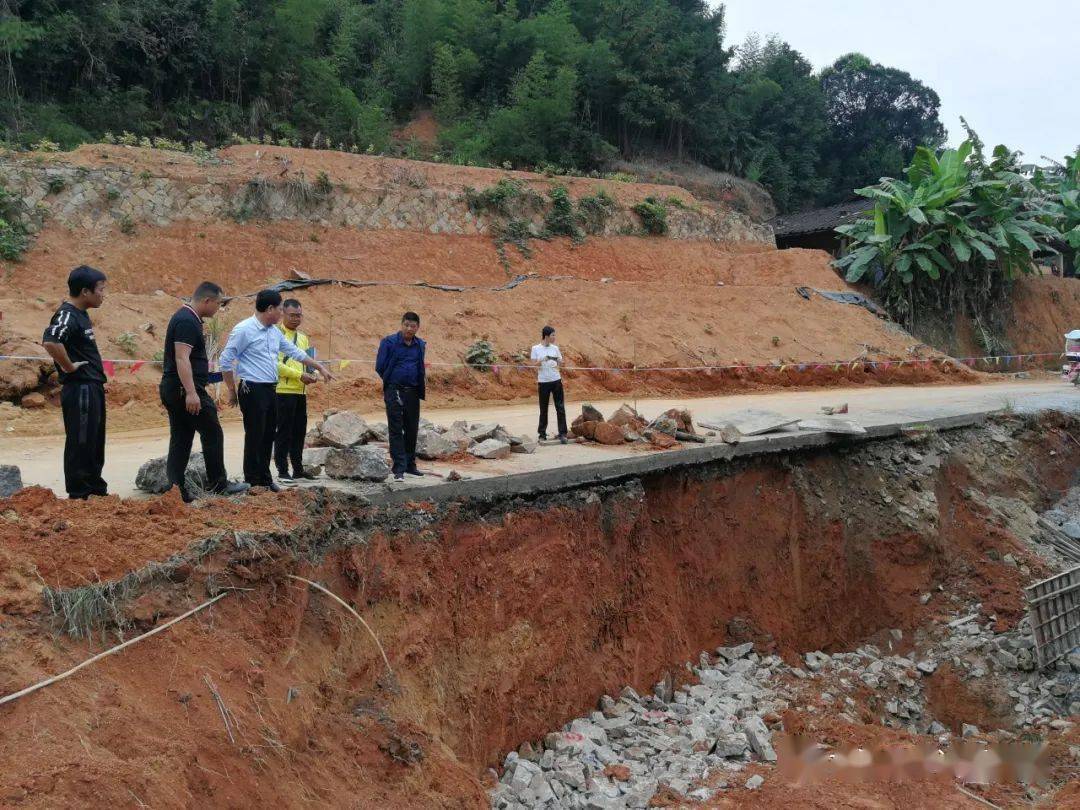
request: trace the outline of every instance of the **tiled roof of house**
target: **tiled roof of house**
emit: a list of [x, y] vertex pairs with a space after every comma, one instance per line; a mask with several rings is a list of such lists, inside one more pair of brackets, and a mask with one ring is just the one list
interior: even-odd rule
[[777, 217], [769, 222], [777, 236], [787, 236], [814, 233], [831, 230], [837, 226], [854, 220], [861, 214], [871, 209], [874, 205], [871, 200], [861, 198], [833, 206], [805, 211]]

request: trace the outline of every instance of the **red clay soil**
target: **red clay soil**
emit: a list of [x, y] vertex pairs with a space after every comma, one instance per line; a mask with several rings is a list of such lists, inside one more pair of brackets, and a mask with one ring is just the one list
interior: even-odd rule
[[1080, 327], [1080, 279], [1044, 276], [1021, 279], [1017, 283], [1013, 299], [1013, 314], [1009, 321], [1008, 337], [1016, 352], [1064, 351], [1064, 334]]
[[185, 505], [176, 491], [144, 500], [121, 500], [117, 495], [80, 502], [58, 499], [50, 490], [32, 486], [7, 499], [0, 499], [0, 549], [10, 565], [31, 566], [42, 583], [54, 588], [112, 581], [150, 562], [165, 559], [196, 541], [224, 531], [266, 532], [287, 531], [298, 524], [305, 508], [300, 493], [288, 492], [275, 496], [257, 495], [240, 500], [210, 499], [193, 508]]
[[[720, 643], [753, 639], [762, 650], [834, 649], [891, 626], [911, 630], [927, 615], [917, 596], [938, 582], [958, 591], [968, 579], [973, 539], [948, 555], [931, 523], [921, 535], [898, 526], [886, 509], [869, 508], [869, 494], [882, 492], [876, 468], [823, 452], [790, 464], [764, 458], [733, 470], [666, 474], [634, 487], [528, 502], [457, 507], [425, 525], [431, 506], [418, 505], [406, 531], [377, 534], [309, 568], [282, 552], [272, 558], [238, 550], [205, 560], [183, 583], [156, 591], [158, 612], [174, 615], [207, 598], [202, 582], [245, 586], [210, 610], [46, 690], [0, 709], [6, 734], [0, 736], [0, 805], [42, 807], [139, 802], [154, 806], [340, 804], [343, 795], [356, 807], [486, 807], [478, 774], [523, 740], [536, 739], [628, 683], [646, 689], [668, 669]], [[0, 693], [7, 694], [101, 650], [52, 635], [29, 615], [0, 615]], [[361, 610], [390, 657], [397, 678], [389, 678], [369, 636], [331, 602], [282, 575], [293, 570], [323, 584]], [[926, 794], [952, 807], [946, 793], [916, 794], [898, 786], [881, 795], [911, 803]], [[772, 781], [745, 802], [792, 798]], [[1023, 491], [1035, 501], [1046, 501], [1041, 479], [1031, 478]], [[1063, 441], [1059, 451], [1076, 470], [1080, 449]], [[949, 436], [958, 454], [974, 442], [969, 432]], [[824, 802], [828, 794], [813, 787], [800, 804]], [[842, 788], [833, 806], [856, 801], [857, 792]], [[982, 535], [987, 527], [974, 522], [952, 529]]]
[[[614, 367], [620, 372], [568, 372], [568, 381], [580, 395], [708, 393], [787, 386], [823, 386], [972, 380], [979, 377], [964, 368], [896, 366], [868, 371], [845, 362], [853, 359], [907, 360], [932, 357], [934, 352], [860, 308], [797, 295], [795, 286], [841, 287], [824, 253], [810, 251], [754, 252], [713, 243], [627, 237], [589, 240], [577, 248], [564, 239], [538, 245], [533, 260], [515, 259], [515, 269], [541, 275], [507, 292], [490, 291], [507, 280], [490, 239], [433, 234], [313, 229], [293, 223], [260, 226], [229, 223], [199, 226], [186, 223], [96, 243], [90, 254], [80, 235], [49, 227], [0, 289], [0, 351], [43, 354], [35, 344], [59, 299], [69, 266], [89, 260], [108, 271], [111, 286], [105, 305], [91, 315], [105, 357], [150, 359], [160, 350], [164, 329], [179, 300], [205, 278], [218, 279], [230, 293], [249, 292], [289, 277], [294, 267], [317, 277], [410, 282], [418, 280], [485, 287], [457, 293], [405, 287], [317, 288], [295, 293], [306, 308], [306, 325], [321, 356], [356, 359], [332, 388], [335, 407], [373, 405], [380, 395], [371, 363], [380, 337], [395, 329], [400, 313], [410, 308], [422, 314], [422, 333], [429, 341], [431, 405], [467, 405], [480, 401], [514, 400], [535, 394], [533, 372], [448, 370], [438, 364], [462, 362], [466, 348], [481, 336], [491, 340], [503, 364], [528, 353], [545, 322], [556, 325], [564, 354], [573, 365]], [[148, 365], [133, 375], [120, 365], [109, 403], [130, 408], [109, 413], [112, 428], [129, 429], [166, 423], [156, 397], [157, 368]], [[787, 369], [632, 373], [629, 367], [688, 367], [737, 364], [789, 363]], [[55, 415], [18, 423], [19, 436], [57, 429]], [[250, 313], [250, 299], [239, 299], [222, 316], [226, 328]], [[2, 362], [0, 370], [11, 383], [38, 364]], [[123, 332], [135, 336], [132, 353], [117, 341]]]

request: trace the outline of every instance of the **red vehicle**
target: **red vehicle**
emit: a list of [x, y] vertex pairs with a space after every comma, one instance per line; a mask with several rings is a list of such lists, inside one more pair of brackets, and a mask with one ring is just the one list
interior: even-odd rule
[[1076, 329], [1065, 335], [1066, 344], [1065, 351], [1065, 363], [1062, 367], [1062, 378], [1080, 386], [1080, 329]]

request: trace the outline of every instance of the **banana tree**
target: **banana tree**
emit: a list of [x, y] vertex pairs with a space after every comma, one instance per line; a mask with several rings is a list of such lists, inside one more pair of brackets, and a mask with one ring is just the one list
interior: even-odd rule
[[909, 323], [918, 305], [941, 311], [965, 308], [977, 314], [998, 297], [1017, 274], [1031, 271], [1034, 254], [1051, 249], [1050, 241], [1059, 236], [1046, 196], [1018, 172], [1018, 156], [999, 146], [988, 163], [977, 140], [966, 140], [959, 148], [945, 150], [939, 155], [924, 147], [918, 148], [904, 179], [883, 178], [877, 185], [857, 190], [857, 194], [874, 200], [875, 206], [868, 216], [836, 229], [848, 243], [845, 254], [833, 264], [853, 283], [869, 277], [893, 315]]
[[1036, 182], [1050, 193], [1050, 206], [1057, 220], [1063, 241], [1073, 249], [1074, 253], [1073, 257], [1075, 272], [1080, 275], [1080, 148], [1075, 155], [1065, 157], [1064, 162], [1049, 174], [1039, 173], [1036, 178]]

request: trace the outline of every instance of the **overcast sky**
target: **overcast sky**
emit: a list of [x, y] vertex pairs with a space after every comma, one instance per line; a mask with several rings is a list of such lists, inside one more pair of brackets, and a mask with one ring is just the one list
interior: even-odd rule
[[1059, 160], [1080, 145], [1080, 53], [1077, 48], [1080, 31], [1080, 0], [910, 0], [888, 3], [852, 0], [725, 0], [729, 44], [740, 44], [749, 33], [775, 34], [798, 50], [818, 69], [855, 50], [877, 62], [905, 70], [937, 91], [942, 101], [941, 117], [953, 146], [965, 136], [959, 120], [962, 114], [990, 147], [1002, 143], [1025, 152], [1025, 160], [1041, 163], [1044, 154]]

